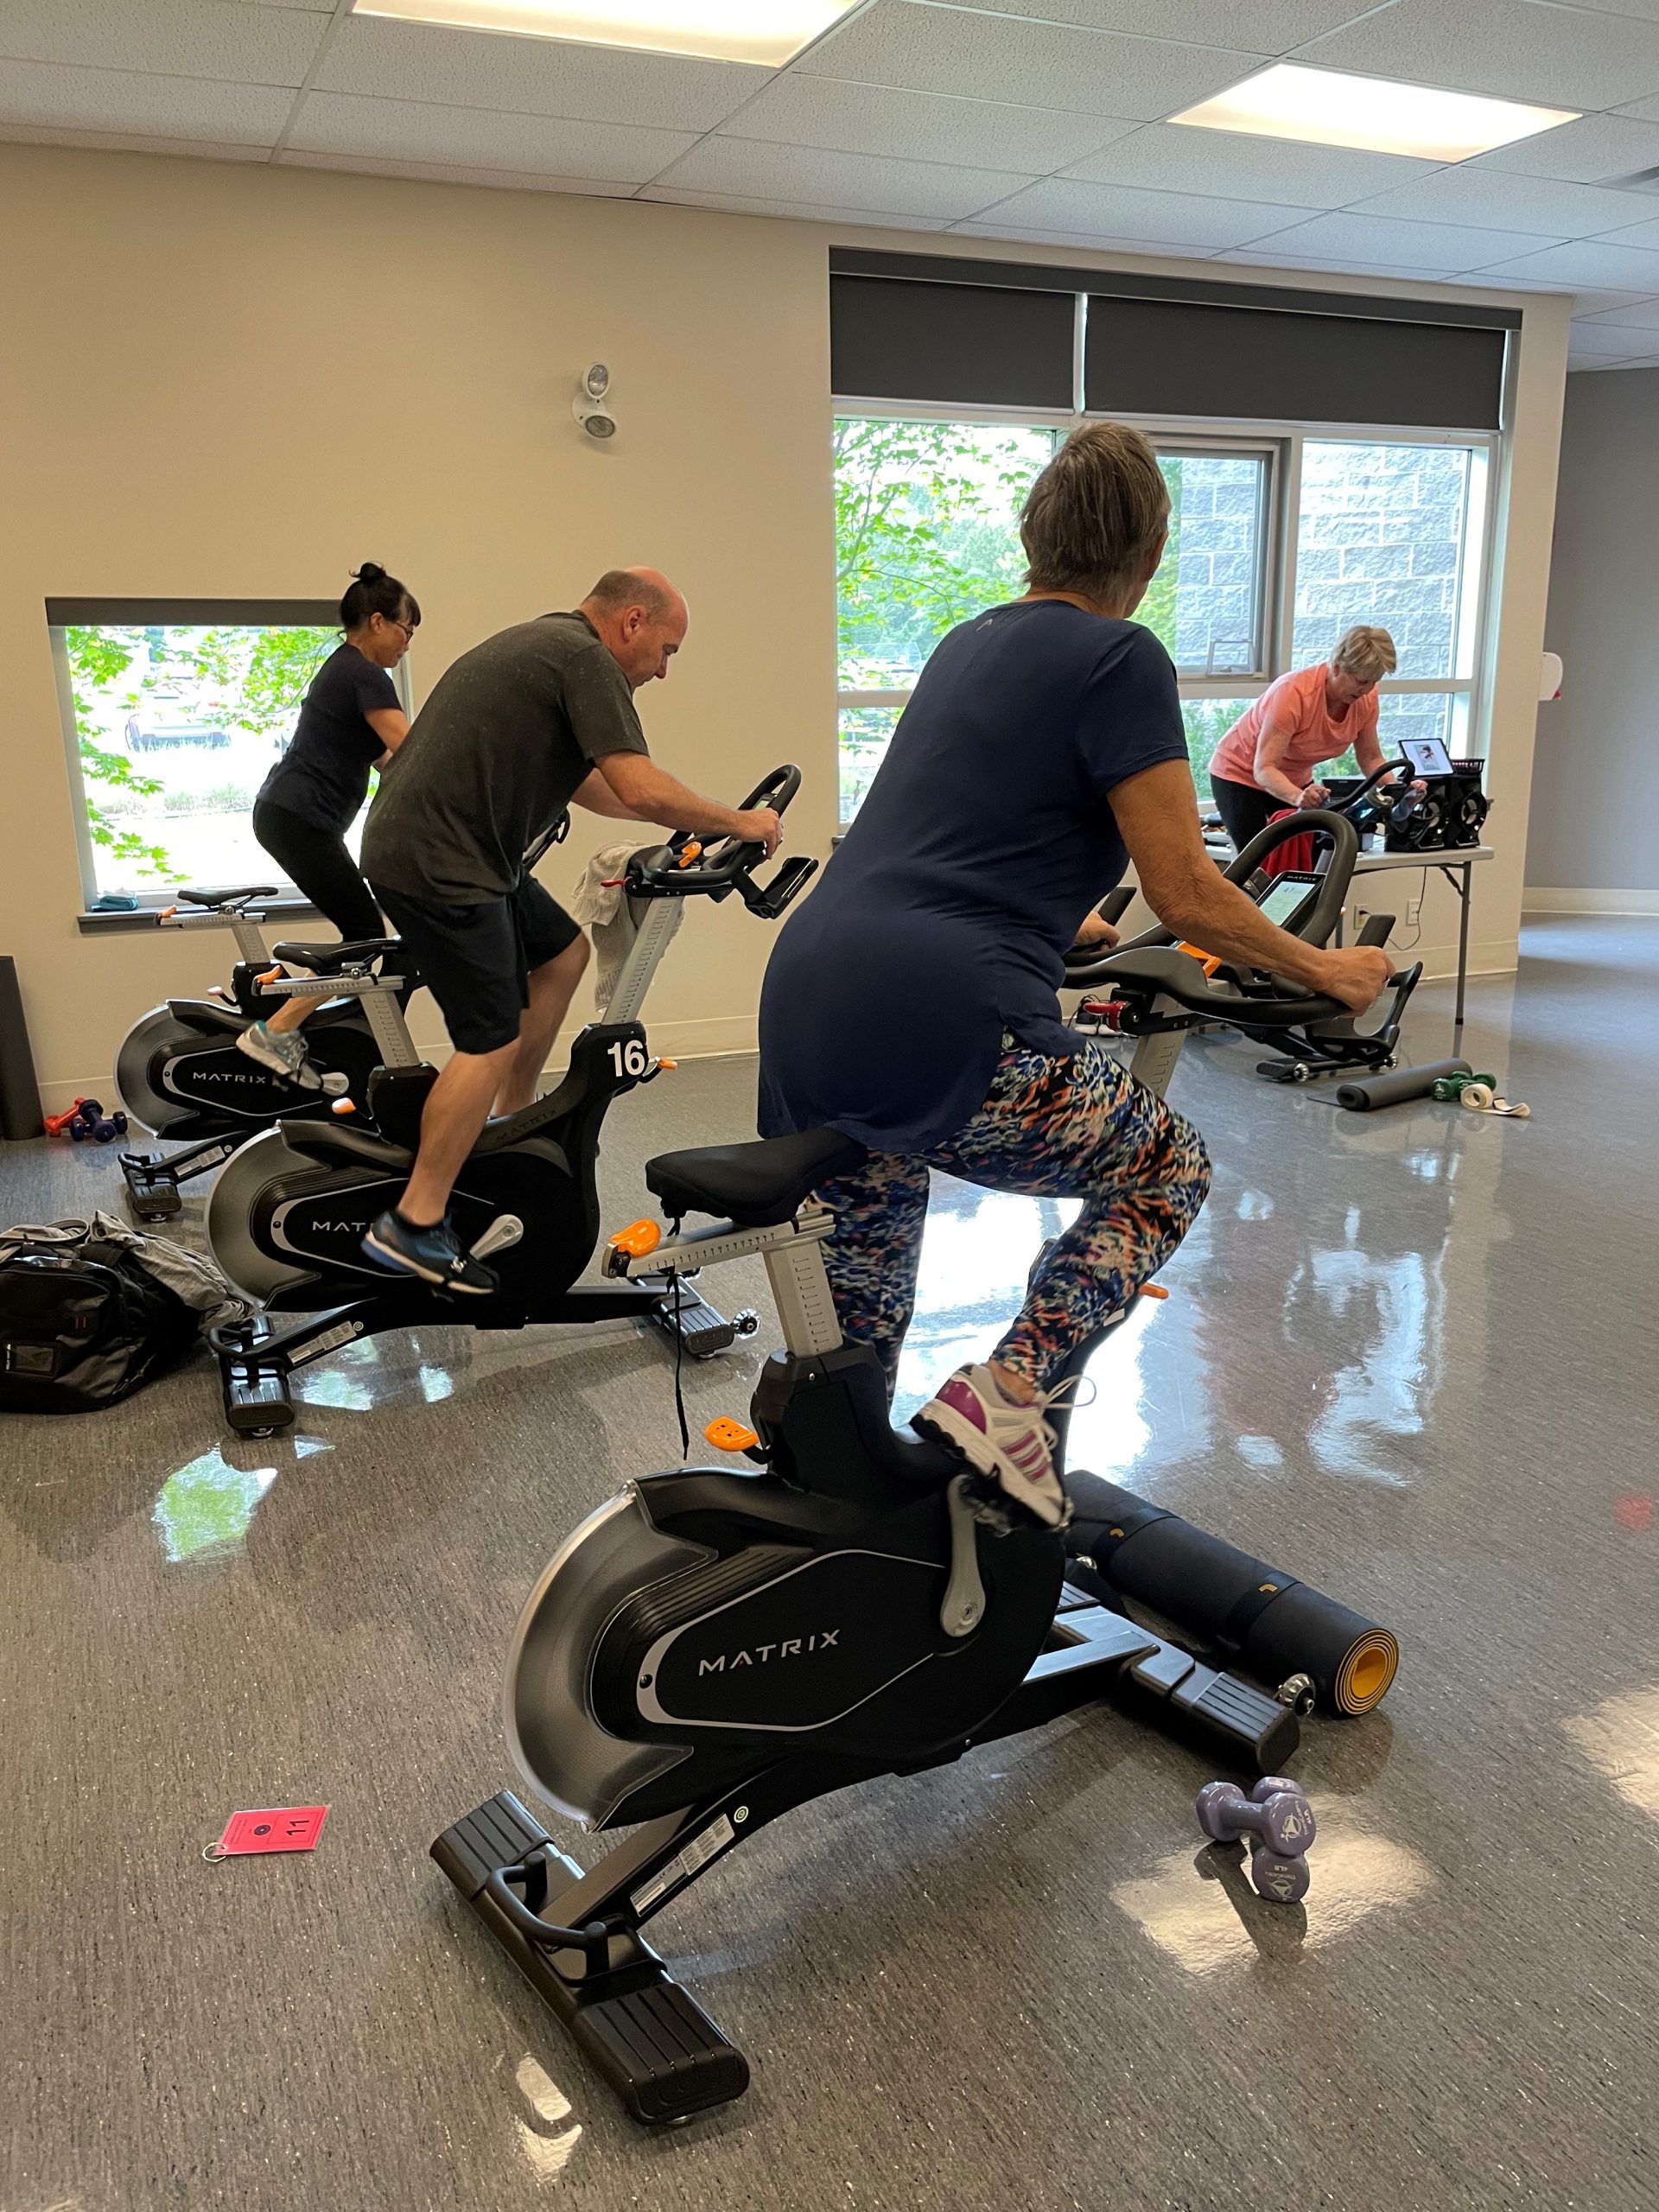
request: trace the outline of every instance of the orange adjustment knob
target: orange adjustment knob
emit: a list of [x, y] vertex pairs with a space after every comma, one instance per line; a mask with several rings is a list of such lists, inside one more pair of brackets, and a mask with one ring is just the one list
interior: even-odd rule
[[255, 980], [262, 986], [278, 982], [287, 980], [286, 972], [281, 966], [277, 966], [257, 976]]
[[657, 1065], [659, 1071], [674, 1071], [677, 1070], [677, 1060], [666, 1057], [659, 1057]]
[[1170, 1295], [1169, 1290], [1163, 1286], [1154, 1283], [1147, 1283], [1141, 1286], [1140, 1295], [1159, 1300], [1166, 1300]]
[[180, 910], [176, 904], [160, 909], [157, 917], [158, 922], [176, 917]]
[[760, 1441], [757, 1432], [729, 1417], [720, 1417], [709, 1422], [704, 1429], [705, 1440], [715, 1448], [731, 1452], [743, 1452], [755, 1448]]
[[690, 868], [702, 855], [704, 848], [701, 842], [694, 840], [687, 844], [681, 851], [677, 864], [681, 868]]
[[345, 1116], [354, 1114], [357, 1110], [354, 1102], [348, 1097], [342, 1097], [333, 1101], [330, 1109], [331, 1113], [336, 1116]]
[[609, 1249], [629, 1258], [645, 1257], [656, 1249], [662, 1241], [662, 1230], [658, 1224], [648, 1219], [640, 1219], [630, 1224], [609, 1238]]

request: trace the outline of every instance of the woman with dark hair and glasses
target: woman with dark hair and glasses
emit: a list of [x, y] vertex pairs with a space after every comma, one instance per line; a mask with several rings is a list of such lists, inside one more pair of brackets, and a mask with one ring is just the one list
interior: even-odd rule
[[[418, 604], [404, 585], [372, 562], [357, 570], [340, 604], [343, 641], [316, 671], [304, 699], [292, 741], [265, 779], [255, 802], [251, 823], [258, 842], [287, 877], [340, 932], [343, 941], [378, 937], [385, 931], [378, 908], [344, 841], [366, 797], [370, 771], [385, 763], [408, 734], [409, 726], [390, 672], [404, 658], [421, 616]], [[261, 1065], [311, 1090], [320, 1086], [299, 1029], [316, 1001], [288, 998], [269, 1019], [251, 1024], [238, 1039], [238, 1048]]]

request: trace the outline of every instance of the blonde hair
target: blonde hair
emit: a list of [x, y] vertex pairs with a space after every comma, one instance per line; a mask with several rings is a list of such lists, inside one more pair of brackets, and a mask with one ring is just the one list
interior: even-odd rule
[[1020, 537], [1028, 562], [1027, 579], [1031, 588], [1104, 597], [1141, 581], [1141, 572], [1166, 526], [1170, 505], [1168, 489], [1152, 448], [1141, 433], [1116, 423], [1097, 423], [1075, 429], [1033, 483], [1020, 515]]
[[1374, 685], [1384, 676], [1393, 674], [1397, 665], [1397, 655], [1392, 637], [1385, 628], [1364, 625], [1353, 625], [1344, 632], [1332, 654], [1330, 665], [1337, 671], [1358, 677], [1369, 685]]

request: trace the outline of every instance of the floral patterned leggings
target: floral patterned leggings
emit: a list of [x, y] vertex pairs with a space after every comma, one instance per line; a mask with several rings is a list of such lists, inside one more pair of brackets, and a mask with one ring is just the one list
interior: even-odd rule
[[1076, 1222], [1042, 1254], [1020, 1313], [991, 1356], [1039, 1389], [1048, 1387], [1070, 1354], [1166, 1263], [1194, 1222], [1210, 1187], [1210, 1160], [1198, 1131], [1092, 1041], [1070, 1058], [1051, 1058], [1007, 1039], [986, 1103], [955, 1136], [922, 1154], [871, 1154], [858, 1171], [825, 1184], [817, 1194], [836, 1214], [836, 1226], [823, 1249], [844, 1336], [874, 1347], [893, 1381], [912, 1311], [932, 1168], [991, 1190], [1084, 1201]]

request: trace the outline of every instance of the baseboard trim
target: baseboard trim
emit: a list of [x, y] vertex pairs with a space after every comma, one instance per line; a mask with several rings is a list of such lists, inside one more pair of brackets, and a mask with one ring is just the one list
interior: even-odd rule
[[1659, 889], [1605, 889], [1529, 887], [1522, 892], [1522, 914], [1586, 914], [1625, 916], [1659, 916]]

